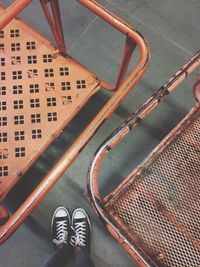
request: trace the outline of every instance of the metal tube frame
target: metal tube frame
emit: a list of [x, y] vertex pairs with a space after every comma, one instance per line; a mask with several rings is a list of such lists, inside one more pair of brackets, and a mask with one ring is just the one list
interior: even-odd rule
[[45, 0], [40, 0], [40, 3], [46, 18], [51, 30], [57, 45], [58, 49], [64, 54], [66, 54], [66, 51], [64, 37], [60, 12], [59, 4], [58, 0], [51, 0], [50, 2], [53, 15], [53, 20], [49, 11], [48, 4], [49, 3]]
[[[139, 122], [146, 118], [150, 113], [163, 99], [177, 88], [196, 68], [200, 66], [200, 50], [171, 78], [154, 94], [142, 105], [133, 113], [129, 116], [127, 120], [118, 127], [104, 142], [99, 148], [92, 159], [89, 166], [87, 182], [87, 194], [90, 202], [93, 208], [97, 214], [108, 230], [113, 236], [127, 251], [137, 262], [141, 267], [148, 266], [155, 266], [155, 265], [150, 258], [146, 258], [142, 250], [135, 244], [133, 244], [131, 240], [129, 240], [125, 232], [116, 225], [110, 216], [106, 212], [104, 208], [104, 203], [106, 203], [108, 199], [114, 195], [116, 190], [115, 190], [103, 200], [102, 199], [99, 191], [98, 184], [98, 176], [100, 167], [103, 160], [112, 148], [113, 148], [133, 129], [137, 126]], [[121, 188], [128, 181], [124, 180], [119, 187]], [[198, 104], [200, 104], [200, 98], [198, 98]], [[199, 79], [197, 83], [199, 86]]]
[[[129, 56], [136, 45], [130, 46], [130, 42], [137, 45], [140, 51], [140, 58], [138, 64], [130, 74], [127, 79], [122, 82], [124, 78], [124, 73], [122, 65], [119, 74], [121, 78], [117, 79], [117, 82], [120, 86], [110, 99], [82, 133], [72, 145], [65, 153], [57, 163], [43, 180], [32, 193], [11, 217], [0, 229], [0, 243], [2, 243], [14, 232], [56, 183], [79, 154], [105, 120], [107, 120], [109, 117], [119, 105], [122, 101], [141, 78], [145, 72], [149, 63], [150, 55], [148, 46], [142, 35], [141, 35], [125, 22], [109, 11], [104, 7], [98, 3], [92, 0], [76, 0], [89, 9], [108, 23], [125, 35], [127, 39], [123, 59], [126, 69], [130, 59]], [[14, 4], [7, 8], [5, 12], [0, 17], [0, 29], [7, 25], [11, 19], [17, 16], [31, 1], [29, 0], [17, 0]], [[107, 88], [112, 90], [113, 86], [108, 85]]]

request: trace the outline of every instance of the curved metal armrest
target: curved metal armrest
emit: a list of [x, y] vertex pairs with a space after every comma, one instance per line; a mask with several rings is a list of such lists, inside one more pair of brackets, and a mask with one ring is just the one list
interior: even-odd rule
[[[105, 141], [100, 147], [95, 154], [90, 163], [88, 172], [87, 187], [87, 193], [91, 204], [94, 209], [98, 215], [102, 220], [113, 236], [117, 237], [118, 240], [121, 239], [126, 241], [126, 238], [119, 229], [117, 231], [116, 227], [108, 217], [104, 209], [104, 202], [101, 197], [98, 186], [98, 175], [101, 164], [103, 160], [110, 150], [120, 142], [132, 129], [136, 127], [138, 123], [146, 117], [168, 94], [175, 90], [180, 83], [198, 67], [200, 66], [200, 50], [171, 78], [154, 94], [142, 105], [133, 113], [129, 116], [127, 120], [118, 127]], [[113, 191], [112, 194], [113, 196], [115, 191]], [[105, 198], [108, 200], [109, 196]], [[138, 253], [135, 251], [136, 255]], [[199, 80], [198, 83], [199, 86]]]
[[[141, 57], [143, 57], [145, 49], [144, 45], [141, 41], [140, 43], [140, 38], [144, 39], [142, 35], [138, 36], [134, 34], [135, 30], [122, 20], [94, 0], [76, 0], [80, 3], [89, 9], [109, 24], [111, 25], [119, 31], [126, 36], [126, 40], [123, 54], [121, 62], [116, 81], [115, 85], [108, 84], [107, 82], [103, 81], [101, 81], [101, 85], [106, 89], [112, 91], [117, 90], [123, 82], [132, 56], [133, 52], [137, 46], [139, 47], [141, 55]], [[137, 34], [139, 34], [138, 31]], [[145, 39], [144, 42], [145, 44]]]

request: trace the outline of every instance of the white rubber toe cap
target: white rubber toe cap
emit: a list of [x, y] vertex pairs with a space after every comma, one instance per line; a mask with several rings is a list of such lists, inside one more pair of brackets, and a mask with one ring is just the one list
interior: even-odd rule
[[67, 211], [64, 207], [60, 207], [56, 209], [58, 210], [55, 211], [55, 217], [64, 217], [68, 215]]
[[87, 216], [85, 212], [83, 211], [85, 210], [79, 209], [78, 209], [74, 211], [73, 218], [76, 219], [82, 219], [87, 218]]

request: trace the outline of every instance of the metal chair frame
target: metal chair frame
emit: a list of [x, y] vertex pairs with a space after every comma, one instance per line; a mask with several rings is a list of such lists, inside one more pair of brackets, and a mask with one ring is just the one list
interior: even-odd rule
[[[174, 75], [149, 98], [118, 127], [103, 143], [96, 152], [92, 159], [88, 170], [87, 189], [87, 195], [91, 205], [98, 216], [110, 233], [132, 257], [137, 262], [139, 266], [157, 266], [141, 247], [139, 242], [132, 240], [128, 234], [129, 230], [124, 228], [117, 224], [115, 219], [107, 211], [105, 207], [110, 200], [115, 197], [115, 193], [129, 184], [129, 176], [114, 190], [103, 199], [102, 198], [100, 193], [98, 184], [99, 172], [103, 160], [112, 149], [129, 133], [143, 120], [171, 93], [196, 69], [200, 66], [200, 50]], [[132, 173], [136, 174], [140, 172], [142, 168], [145, 168], [145, 164], [160, 148], [162, 151], [163, 144], [168, 143], [163, 141], [156, 148], [144, 161], [144, 167], [141, 163]], [[200, 79], [198, 79], [193, 88], [194, 94], [197, 102], [192, 110], [199, 109], [200, 99]], [[184, 123], [188, 120], [190, 113], [183, 119]], [[172, 137], [178, 126], [168, 135]]]
[[[148, 45], [142, 35], [121, 19], [119, 18], [100, 4], [92, 0], [76, 0], [81, 4], [90, 10], [124, 35], [125, 35], [126, 39], [122, 60], [115, 85], [111, 85], [101, 79], [99, 79], [101, 87], [111, 91], [115, 91], [113, 95], [110, 99], [72, 145], [65, 153], [57, 163], [43, 180], [19, 208], [1, 228], [0, 231], [0, 243], [4, 242], [20, 225], [45, 196], [75, 159], [98, 129], [109, 117], [119, 105], [144, 74], [149, 62], [150, 56]], [[66, 56], [66, 51], [62, 26], [59, 4], [58, 0], [52, 0], [48, 1], [44, 0], [40, 0], [45, 15], [49, 24], [57, 45], [58, 53]], [[15, 0], [0, 16], [0, 31], [31, 3], [31, 0]], [[125, 78], [132, 54], [137, 45], [140, 52], [140, 58], [138, 64], [126, 79]], [[7, 218], [7, 214], [4, 208], [1, 205], [0, 210], [0, 219], [3, 224]], [[41, 153], [38, 153], [31, 165], [39, 157]], [[51, 7], [51, 13], [49, 10], [49, 2]]]

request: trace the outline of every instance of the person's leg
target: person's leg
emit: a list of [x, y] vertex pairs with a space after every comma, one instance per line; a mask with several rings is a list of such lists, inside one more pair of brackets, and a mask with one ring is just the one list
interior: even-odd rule
[[72, 217], [72, 222], [71, 224], [74, 231], [74, 236], [71, 237], [71, 243], [75, 248], [74, 252], [75, 258], [75, 267], [95, 267], [90, 258], [90, 242], [91, 226], [89, 218], [85, 210], [79, 208], [74, 211]]
[[43, 267], [60, 267], [64, 266], [67, 261], [70, 250], [70, 215], [67, 209], [63, 207], [58, 207], [54, 213], [52, 218], [51, 227], [52, 242], [53, 242], [55, 249], [55, 251], [49, 259], [44, 263]]
[[62, 247], [58, 247], [50, 257], [43, 265], [43, 267], [63, 267], [66, 263], [68, 257], [69, 251], [69, 249], [65, 246], [60, 246]]
[[76, 247], [75, 250], [75, 267], [95, 267], [94, 263], [91, 261], [89, 253], [84, 248], [80, 247]]

